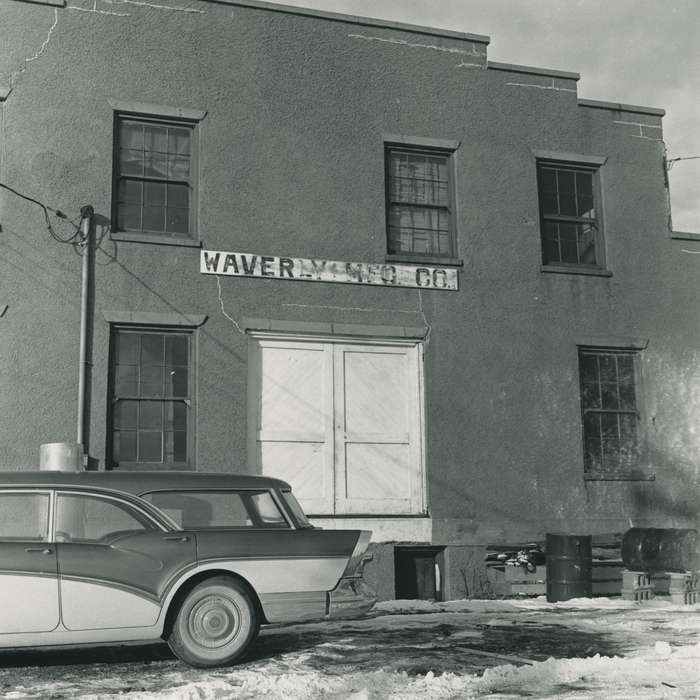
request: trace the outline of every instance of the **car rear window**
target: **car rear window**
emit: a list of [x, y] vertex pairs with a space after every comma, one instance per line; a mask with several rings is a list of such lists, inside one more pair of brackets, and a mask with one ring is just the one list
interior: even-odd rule
[[269, 491], [260, 490], [222, 491], [180, 491], [163, 491], [144, 494], [143, 498], [168, 516], [183, 529], [208, 528], [287, 528], [290, 527]]
[[299, 503], [291, 492], [286, 490], [282, 492], [288, 507], [301, 527], [305, 527], [310, 528], [314, 527], [307, 517]]

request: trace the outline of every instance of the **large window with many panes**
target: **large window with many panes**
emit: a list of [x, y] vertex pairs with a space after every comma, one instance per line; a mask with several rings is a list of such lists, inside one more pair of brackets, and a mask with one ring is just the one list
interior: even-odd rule
[[579, 348], [579, 359], [585, 471], [588, 476], [624, 476], [637, 471], [640, 452], [638, 385], [638, 351], [591, 348]]
[[112, 467], [145, 468], [186, 468], [192, 466], [193, 431], [192, 352], [192, 333], [176, 331], [122, 328], [114, 328], [112, 337], [110, 392], [110, 409], [109, 454]]
[[194, 231], [194, 165], [193, 160], [195, 131], [192, 123], [116, 114], [115, 120], [114, 201], [113, 219], [117, 231], [136, 232], [173, 237], [190, 237]]
[[538, 183], [543, 265], [548, 266], [587, 267], [599, 268], [604, 266], [604, 259], [598, 185], [598, 168], [586, 166], [545, 161], [538, 161]]
[[401, 146], [387, 146], [385, 151], [386, 173], [387, 249], [388, 254], [418, 259], [441, 258], [454, 258], [456, 254], [452, 153], [443, 150], [416, 148]]

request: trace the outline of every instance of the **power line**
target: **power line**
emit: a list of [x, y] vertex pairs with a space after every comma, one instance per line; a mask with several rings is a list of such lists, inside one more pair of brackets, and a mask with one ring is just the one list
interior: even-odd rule
[[[75, 240], [80, 234], [80, 227], [73, 222], [69, 220], [67, 215], [60, 210], [51, 208], [38, 200], [22, 193], [5, 184], [0, 181], [0, 186], [21, 198], [37, 205], [42, 209], [48, 230], [53, 239], [60, 243], [69, 244], [74, 244]], [[63, 238], [56, 233], [53, 228], [49, 216], [49, 211], [53, 213], [57, 218], [70, 221], [76, 228], [76, 232], [67, 238]]]
[[678, 157], [667, 160], [667, 169], [670, 171], [675, 163], [680, 161], [700, 159], [700, 155], [696, 156], [686, 157]]

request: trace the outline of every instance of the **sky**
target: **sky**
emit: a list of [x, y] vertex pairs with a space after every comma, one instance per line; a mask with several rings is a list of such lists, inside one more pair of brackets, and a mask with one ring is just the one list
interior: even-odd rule
[[[700, 156], [700, 127], [698, 96], [700, 85], [700, 2], [696, 0], [280, 0], [285, 4], [487, 35], [491, 37], [488, 53], [489, 60], [578, 72], [582, 75], [578, 85], [578, 97], [664, 108], [666, 113], [663, 123], [668, 158]], [[673, 230], [700, 233], [700, 159], [675, 162], [670, 172]]]

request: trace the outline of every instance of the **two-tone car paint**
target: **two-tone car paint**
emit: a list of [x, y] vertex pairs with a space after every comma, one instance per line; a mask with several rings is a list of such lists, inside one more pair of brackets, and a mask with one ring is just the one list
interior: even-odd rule
[[[361, 566], [358, 561], [368, 545], [369, 533], [353, 530], [322, 530], [309, 527], [298, 519], [286, 500], [289, 485], [274, 479], [231, 475], [186, 473], [15, 472], [0, 474], [0, 494], [45, 494], [48, 500], [46, 537], [13, 542], [0, 537], [0, 647], [148, 640], [164, 636], [182, 597], [198, 582], [221, 573], [236, 577], [248, 587], [260, 610], [262, 622], [297, 621], [360, 613], [372, 606], [374, 596], [361, 581]], [[284, 517], [288, 527], [264, 528], [183, 528], [141, 496], [174, 489], [186, 493], [268, 489]], [[57, 530], [57, 502], [63, 497], [82, 496], [113, 502], [149, 524], [150, 528], [138, 533], [125, 532], [103, 542], [64, 541], [67, 535]]]

